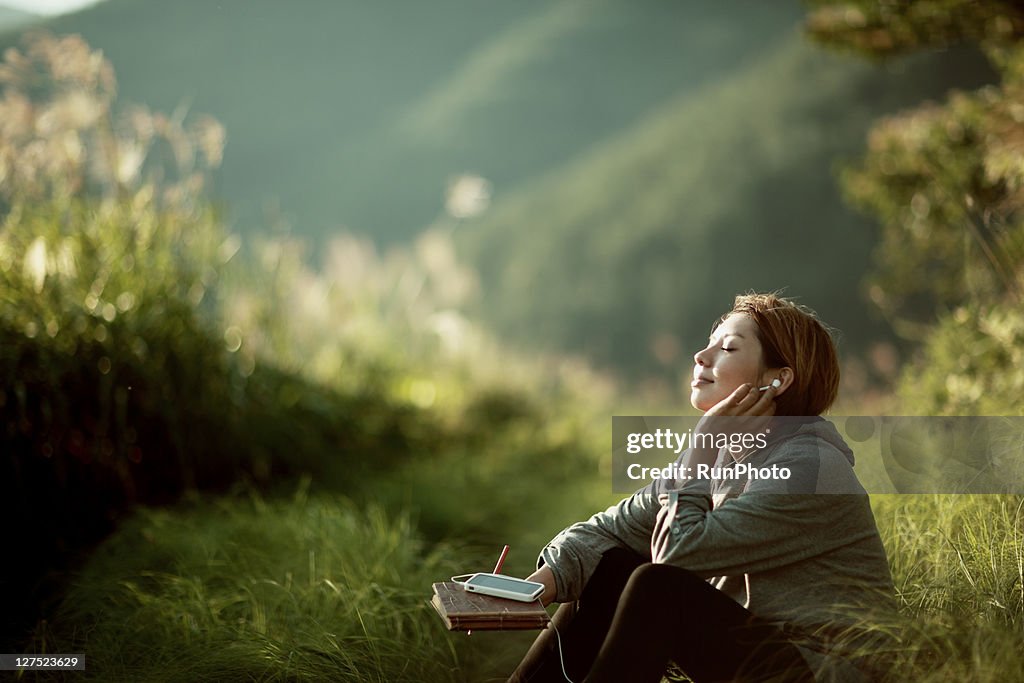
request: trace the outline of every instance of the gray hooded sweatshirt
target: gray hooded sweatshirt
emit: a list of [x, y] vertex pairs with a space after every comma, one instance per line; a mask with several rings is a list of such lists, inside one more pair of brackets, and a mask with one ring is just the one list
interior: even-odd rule
[[[857, 683], [874, 680], [883, 673], [893, 641], [870, 623], [886, 623], [895, 612], [894, 587], [888, 563], [866, 493], [853, 472], [854, 455], [831, 423], [819, 418], [784, 418], [770, 434], [766, 447], [740, 460], [756, 468], [789, 468], [790, 478], [728, 478], [657, 481], [616, 505], [560, 532], [542, 551], [537, 566], [547, 564], [555, 576], [557, 603], [577, 600], [605, 551], [622, 546], [659, 562], [689, 569], [755, 614], [784, 628], [810, 665], [818, 682]], [[735, 472], [735, 457], [723, 447], [715, 465]], [[677, 463], [688, 460], [685, 451]]]

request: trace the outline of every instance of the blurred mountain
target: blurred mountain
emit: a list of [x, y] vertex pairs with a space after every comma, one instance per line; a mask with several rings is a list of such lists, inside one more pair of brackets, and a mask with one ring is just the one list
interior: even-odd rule
[[729, 308], [740, 291], [780, 289], [811, 307], [841, 332], [841, 351], [862, 353], [870, 343], [893, 338], [886, 325], [873, 314], [860, 282], [870, 266], [876, 227], [844, 204], [836, 179], [836, 164], [861, 152], [869, 124], [879, 116], [945, 93], [952, 84], [974, 87], [992, 77], [986, 62], [974, 52], [953, 51], [881, 66], [820, 51], [795, 31], [789, 30], [741, 69], [694, 92], [683, 93], [559, 169], [500, 200], [489, 213], [461, 228], [457, 234], [463, 252], [482, 272], [484, 297], [479, 310], [509, 341], [574, 350], [634, 377], [659, 376], [671, 386], [679, 385], [672, 368], [690, 369], [692, 353], [703, 346], [713, 321]]
[[0, 5], [0, 31], [4, 31], [22, 28], [26, 26], [40, 21], [42, 17], [33, 13]]
[[[800, 3], [633, 0], [466, 0], [280, 3], [273, 0], [109, 0], [96, 6], [44, 22], [55, 33], [80, 33], [115, 64], [122, 102], [141, 102], [161, 111], [210, 113], [226, 125], [228, 140], [224, 164], [214, 186], [236, 231], [247, 235], [284, 221], [317, 245], [341, 229], [368, 235], [384, 245], [414, 236], [442, 215], [445, 189], [452, 177], [469, 172], [488, 178], [494, 189], [493, 205], [482, 217], [463, 222], [455, 233], [461, 252], [484, 273], [481, 313], [511, 341], [581, 352], [634, 378], [661, 373], [681, 365], [737, 291], [785, 287], [844, 331], [847, 348], [858, 351], [887, 331], [873, 315], [859, 284], [869, 265], [874, 228], [842, 203], [833, 173], [839, 160], [857, 155], [872, 119], [928, 98], [942, 98], [950, 87], [974, 87], [994, 76], [978, 55], [953, 51], [883, 66], [843, 59], [808, 45], [797, 29], [804, 15]], [[4, 48], [20, 40], [16, 31], [0, 36]]]
[[122, 101], [142, 102], [165, 112], [181, 107], [214, 115], [226, 126], [229, 138], [219, 187], [240, 232], [262, 229], [283, 215], [300, 233], [319, 239], [344, 226], [388, 242], [415, 234], [438, 215], [450, 176], [468, 171], [484, 175], [501, 194], [552, 168], [560, 166], [673, 97], [714, 81], [761, 51], [801, 16], [798, 4], [589, 0], [448, 0], [369, 3], [345, 0], [294, 5], [273, 0], [108, 0], [98, 6], [45, 22], [54, 33], [79, 33], [108, 56], [116, 69]]

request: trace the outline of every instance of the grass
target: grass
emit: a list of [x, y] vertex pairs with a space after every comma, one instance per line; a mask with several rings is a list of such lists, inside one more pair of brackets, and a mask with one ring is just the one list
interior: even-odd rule
[[442, 545], [424, 548], [406, 516], [389, 515], [379, 508], [357, 509], [344, 499], [310, 499], [301, 491], [291, 500], [268, 502], [257, 496], [192, 502], [173, 509], [141, 509], [91, 558], [69, 591], [58, 616], [38, 628], [33, 644], [36, 651], [85, 652], [88, 668], [81, 680], [128, 681], [324, 681], [458, 681], [473, 657], [458, 652], [465, 644], [450, 637], [428, 603], [430, 583], [463, 570], [454, 560], [467, 554]]
[[[172, 509], [140, 509], [86, 564], [54, 619], [38, 627], [33, 644], [36, 652], [86, 652], [88, 669], [80, 680], [129, 681], [476, 681], [506, 676], [525, 649], [533, 634], [481, 633], [470, 638], [448, 633], [427, 603], [430, 583], [488, 561], [475, 548], [423, 543], [407, 515], [391, 514], [376, 506], [357, 507], [344, 498], [308, 497], [303, 488], [291, 499], [268, 501], [252, 493], [213, 500], [193, 500]], [[1023, 681], [1024, 657], [1019, 647], [1024, 606], [1024, 498], [1013, 496], [957, 496], [891, 495], [872, 499], [902, 605], [902, 648], [891, 681]], [[519, 524], [529, 526], [538, 515], [524, 515]]]
[[958, 680], [985, 682], [1024, 680], [1024, 655], [1019, 646], [1024, 623], [1024, 533], [1021, 521], [1024, 497], [1007, 495], [890, 495], [873, 497], [873, 505], [882, 537], [888, 552], [903, 615], [903, 652], [890, 680], [931, 682]]

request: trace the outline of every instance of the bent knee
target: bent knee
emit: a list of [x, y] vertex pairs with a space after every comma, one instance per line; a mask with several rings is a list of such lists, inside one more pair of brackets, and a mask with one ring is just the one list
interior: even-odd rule
[[640, 565], [632, 572], [627, 585], [648, 588], [665, 585], [678, 586], [682, 583], [695, 583], [706, 584], [704, 580], [692, 572], [683, 568], [670, 565], [653, 563], [648, 562]]

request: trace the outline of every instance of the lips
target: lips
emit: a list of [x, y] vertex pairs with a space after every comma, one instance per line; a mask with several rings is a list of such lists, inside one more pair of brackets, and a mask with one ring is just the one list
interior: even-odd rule
[[713, 380], [701, 377], [696, 377], [691, 383], [691, 387], [695, 388], [701, 386], [712, 383], [714, 383]]

